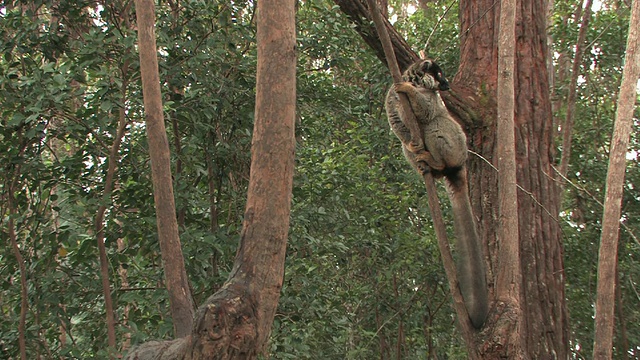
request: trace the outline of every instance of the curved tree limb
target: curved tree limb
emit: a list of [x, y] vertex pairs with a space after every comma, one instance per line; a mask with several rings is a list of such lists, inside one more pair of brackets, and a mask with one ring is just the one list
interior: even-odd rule
[[[367, 45], [374, 50], [377, 56], [383, 64], [388, 65], [382, 43], [378, 37], [375, 28], [371, 25], [372, 17], [365, 3], [361, 0], [333, 0], [356, 26], [356, 29]], [[398, 34], [389, 22], [381, 16], [384, 27], [389, 35], [391, 43], [394, 49], [395, 57], [401, 72], [420, 58], [418, 54], [414, 52], [404, 38]]]
[[[358, 33], [381, 61], [386, 66], [388, 66], [387, 58], [382, 43], [377, 35], [377, 31], [372, 24], [372, 18], [367, 6], [363, 0], [333, 0], [355, 25]], [[478, 114], [480, 110], [475, 105], [479, 104], [476, 98], [477, 94], [469, 93], [452, 82], [450, 91], [441, 94], [444, 101], [452, 116], [467, 129], [474, 124], [479, 117]], [[385, 18], [381, 17], [382, 19], [383, 28], [387, 30], [391, 44], [400, 72], [403, 71], [420, 58], [418, 54], [412, 50], [406, 41]]]

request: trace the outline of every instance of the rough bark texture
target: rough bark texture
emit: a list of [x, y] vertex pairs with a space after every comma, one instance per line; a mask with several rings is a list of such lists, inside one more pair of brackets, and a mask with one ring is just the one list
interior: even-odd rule
[[[516, 52], [514, 77], [515, 99], [515, 132], [517, 181], [521, 189], [518, 193], [518, 211], [521, 271], [524, 277], [522, 291], [522, 319], [509, 304], [498, 302], [493, 304], [488, 322], [473, 344], [468, 343], [471, 357], [496, 358], [506, 355], [512, 344], [510, 322], [521, 321], [522, 336], [526, 339], [525, 354], [537, 359], [555, 358], [562, 359], [567, 357], [569, 340], [564, 288], [563, 263], [560, 228], [556, 218], [560, 203], [552, 166], [553, 128], [548, 84], [546, 32], [546, 0], [516, 2]], [[499, 2], [492, 0], [460, 0], [461, 66], [451, 85], [452, 91], [442, 94], [449, 111], [465, 128], [471, 150], [483, 157], [471, 155], [469, 162], [471, 200], [486, 247], [485, 258], [489, 265], [489, 290], [495, 296], [493, 279], [500, 261], [495, 230], [498, 226], [497, 172], [491, 164], [496, 157], [496, 106]], [[358, 25], [357, 29], [379, 58], [383, 58], [382, 48], [367, 29], [362, 0], [335, 0], [342, 10]], [[401, 70], [419, 57], [402, 41], [392, 41]], [[394, 29], [389, 28], [391, 38], [400, 37]]]
[[[336, 0], [334, 1], [356, 26], [356, 29], [365, 41], [375, 52], [376, 56], [386, 65], [387, 63], [382, 44], [379, 39], [372, 23], [372, 17], [364, 0]], [[383, 19], [394, 48], [398, 65], [401, 71], [405, 69], [419, 58], [411, 49], [407, 42], [393, 28], [387, 19]]]
[[599, 252], [594, 347], [593, 359], [611, 359], [613, 343], [616, 272], [621, 208], [626, 164], [626, 159], [636, 99], [636, 86], [640, 73], [640, 46], [639, 42], [640, 14], [640, 1], [633, 0], [623, 75], [617, 105], [617, 109], [610, 152], [602, 226], [601, 242]]
[[146, 343], [128, 353], [128, 359], [255, 359], [265, 350], [283, 282], [286, 242], [288, 233], [294, 161], [295, 77], [296, 66], [294, 1], [263, 0], [258, 3], [258, 60], [256, 94], [256, 113], [252, 144], [252, 160], [246, 208], [239, 249], [228, 281], [197, 310], [192, 335], [174, 341]]
[[[564, 290], [563, 264], [560, 229], [556, 218], [560, 202], [553, 177], [552, 160], [553, 134], [546, 57], [547, 51], [545, 18], [546, 0], [518, 1], [516, 5], [516, 51], [514, 79], [515, 99], [515, 129], [517, 182], [521, 189], [517, 195], [521, 270], [523, 275], [521, 331], [527, 342], [525, 353], [532, 358], [566, 358], [568, 350], [568, 329]], [[473, 123], [469, 130], [472, 149], [488, 160], [494, 159], [497, 149], [496, 127], [494, 109], [497, 80], [497, 39], [499, 4], [491, 0], [460, 1], [461, 41], [461, 66], [454, 81], [459, 87], [460, 97], [472, 100], [476, 107], [474, 113], [481, 115], [482, 121]], [[506, 260], [501, 258], [494, 231], [498, 224], [496, 182], [496, 171], [483, 160], [472, 156], [470, 163], [472, 178], [472, 200], [483, 228], [483, 238], [487, 241], [489, 262], [495, 277], [499, 262]], [[503, 316], [498, 310], [514, 315], [513, 309], [498, 303], [496, 317], [495, 336], [504, 340], [510, 337], [508, 322], [501, 321]], [[502, 356], [511, 344], [491, 340], [484, 352], [486, 358]]]
[[154, 27], [155, 23], [154, 4], [153, 0], [136, 0], [136, 10], [138, 30], [138, 39], [146, 125], [151, 163], [158, 236], [161, 252], [166, 284], [169, 295], [171, 313], [176, 337], [182, 337], [187, 335], [191, 332], [194, 312], [194, 304], [189, 288], [179, 236], [176, 215], [170, 161], [170, 153], [164, 120], [158, 69], [156, 44]]

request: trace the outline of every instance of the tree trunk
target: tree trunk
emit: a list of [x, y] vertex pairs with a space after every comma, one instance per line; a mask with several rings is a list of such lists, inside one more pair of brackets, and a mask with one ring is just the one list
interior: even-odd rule
[[574, 115], [576, 104], [577, 84], [580, 73], [580, 67], [582, 63], [582, 54], [583, 54], [588, 26], [591, 15], [592, 0], [585, 0], [578, 38], [576, 44], [576, 48], [572, 68], [571, 79], [568, 90], [566, 116], [564, 123], [562, 125], [562, 152], [559, 170], [561, 175], [566, 177], [570, 160], [573, 127]]
[[516, 0], [505, 0], [501, 2], [498, 42], [497, 117], [497, 166], [499, 171], [498, 176], [498, 204], [499, 226], [497, 230], [497, 240], [499, 244], [498, 253], [500, 260], [497, 265], [497, 270], [495, 293], [495, 299], [504, 305], [504, 310], [514, 315], [509, 317], [514, 321], [498, 321], [497, 327], [501, 327], [500, 332], [509, 335], [508, 342], [511, 346], [497, 352], [497, 356], [507, 356], [511, 359], [521, 359], [526, 358], [525, 339], [522, 329], [522, 295], [521, 290], [522, 280], [518, 223], [518, 217], [513, 215], [518, 213], [515, 129], [514, 121], [515, 99], [514, 79], [515, 61], [515, 26]]
[[617, 109], [609, 158], [609, 166], [607, 176], [601, 240], [598, 263], [594, 350], [593, 359], [611, 359], [613, 344], [616, 271], [621, 208], [626, 164], [626, 159], [636, 99], [636, 88], [637, 80], [640, 75], [640, 47], [638, 34], [640, 26], [640, 1], [633, 0], [626, 51], [625, 62], [617, 105]]
[[295, 42], [295, 1], [262, 0], [258, 4], [258, 58], [256, 96], [256, 112], [252, 144], [252, 159], [247, 201], [240, 243], [233, 268], [226, 283], [198, 309], [193, 330], [190, 336], [169, 342], [148, 342], [130, 352], [127, 359], [255, 359], [265, 351], [280, 294], [283, 280], [286, 243], [288, 234], [293, 176], [295, 140], [294, 136], [296, 55]]
[[[506, 353], [515, 345], [512, 341], [522, 335], [526, 341], [524, 353], [532, 358], [566, 358], [568, 353], [568, 321], [564, 292], [563, 262], [560, 229], [557, 219], [560, 203], [552, 163], [554, 129], [552, 123], [547, 64], [546, 23], [545, 15], [548, 4], [545, 0], [516, 2], [516, 37], [514, 82], [516, 176], [520, 190], [517, 197], [521, 272], [523, 276], [521, 314], [513, 321], [519, 321], [522, 333], [515, 337], [496, 326], [498, 320], [509, 320], [504, 311], [505, 303], [497, 302], [493, 304], [488, 322], [481, 334], [476, 334], [475, 341], [467, 341], [471, 356], [493, 358]], [[471, 200], [487, 250], [485, 257], [489, 263], [489, 290], [496, 298], [495, 279], [501, 261], [510, 260], [501, 258], [496, 240], [499, 216], [498, 211], [497, 173], [489, 160], [497, 158], [496, 112], [499, 2], [492, 0], [460, 0], [461, 56], [460, 67], [451, 85], [452, 91], [442, 94], [449, 111], [466, 128], [470, 149], [481, 156], [471, 156], [469, 162]], [[384, 55], [380, 44], [375, 44], [361, 0], [334, 0], [356, 25], [356, 29], [381, 59]], [[396, 58], [402, 70], [418, 57], [402, 40], [393, 41]], [[390, 26], [390, 36], [394, 40], [399, 34]]]
[[[127, 125], [125, 109], [121, 108], [119, 112], [118, 123], [114, 140], [109, 150], [107, 170], [102, 197], [102, 202], [97, 211], [94, 225], [96, 234], [99, 257], [101, 280], [105, 302], [106, 322], [107, 327], [108, 343], [111, 348], [115, 350], [116, 346], [115, 314], [111, 292], [109, 276], [109, 266], [106, 249], [105, 240], [105, 215], [108, 205], [111, 201], [112, 192], [114, 185], [120, 147]], [[126, 99], [126, 89], [128, 85], [126, 76], [121, 88], [122, 100]], [[129, 66], [126, 60], [122, 67], [122, 72], [126, 75]]]
[[156, 212], [158, 235], [175, 333], [175, 337], [182, 337], [191, 333], [194, 313], [194, 303], [189, 288], [179, 236], [176, 215], [170, 163], [170, 154], [164, 121], [158, 69], [156, 44], [154, 27], [155, 21], [153, 0], [136, 0], [136, 9], [141, 72], [146, 124], [149, 145]]
[[8, 192], [7, 196], [9, 213], [7, 224], [7, 229], [13, 253], [16, 259], [20, 274], [20, 314], [18, 326], [18, 342], [20, 353], [20, 360], [27, 360], [26, 343], [26, 318], [28, 310], [28, 289], [26, 267], [20, 248], [17, 237], [14, 219], [18, 217], [15, 195], [17, 191], [17, 185], [21, 167], [18, 163], [15, 168], [15, 172], [9, 181]]
[[[523, 277], [521, 330], [526, 342], [525, 354], [533, 358], [566, 358], [568, 350], [568, 326], [564, 292], [563, 264], [560, 228], [556, 218], [559, 210], [560, 198], [556, 195], [552, 164], [553, 135], [552, 120], [548, 81], [545, 16], [546, 0], [517, 1], [516, 22], [516, 53], [514, 73], [517, 183], [521, 189], [517, 195], [521, 270]], [[460, 2], [461, 40], [461, 66], [454, 82], [460, 87], [460, 97], [476, 100], [471, 104], [487, 104], [474, 108], [474, 113], [482, 115], [482, 121], [470, 124], [470, 147], [486, 159], [493, 159], [498, 145], [493, 110], [496, 99], [497, 68], [493, 65], [497, 59], [497, 16], [500, 10], [493, 0], [465, 1]], [[493, 229], [497, 228], [496, 199], [496, 172], [483, 160], [473, 156], [470, 162], [472, 178], [472, 202], [476, 206], [489, 252], [490, 268], [497, 277], [502, 259]], [[509, 334], [501, 333], [506, 338], [498, 341], [490, 340], [494, 347], [502, 346], [506, 349], [515, 344], [508, 343]]]

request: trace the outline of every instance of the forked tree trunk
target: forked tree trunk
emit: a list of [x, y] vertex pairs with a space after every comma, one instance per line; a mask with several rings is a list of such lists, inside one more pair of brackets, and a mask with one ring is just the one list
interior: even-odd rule
[[[505, 302], [493, 302], [487, 325], [467, 344], [471, 358], [495, 358], [512, 353], [514, 339], [525, 338], [524, 354], [534, 358], [566, 358], [568, 351], [568, 322], [564, 291], [563, 263], [560, 228], [557, 219], [560, 202], [552, 162], [554, 129], [552, 123], [547, 64], [546, 19], [547, 2], [543, 0], [516, 1], [515, 62], [514, 80], [515, 98], [515, 146], [517, 184], [521, 188], [517, 194], [519, 232], [520, 264], [523, 276], [521, 313], [515, 313], [521, 334], [508, 334], [497, 324], [513, 314], [505, 311]], [[489, 265], [489, 292], [496, 298], [496, 279], [500, 261], [510, 261], [501, 257], [495, 230], [499, 226], [497, 173], [494, 165], [497, 153], [496, 116], [498, 41], [498, 20], [500, 12], [500, 3], [493, 0], [460, 0], [461, 55], [460, 68], [452, 83], [452, 92], [442, 94], [449, 110], [465, 128], [471, 150], [481, 156], [470, 155], [469, 164], [471, 200], [485, 246], [485, 258]], [[334, 0], [356, 25], [356, 29], [375, 51], [379, 58], [384, 58], [382, 48], [371, 39], [373, 32], [365, 19], [369, 17], [363, 0]], [[401, 40], [393, 40], [394, 48], [400, 68], [406, 68], [418, 56]], [[399, 35], [390, 27], [390, 38], [396, 39]], [[437, 53], [438, 49], [429, 49], [431, 53]]]
[[295, 1], [261, 0], [258, 4], [257, 20], [258, 28], [258, 56], [255, 123], [253, 133], [251, 171], [243, 226], [239, 247], [230, 277], [218, 292], [210, 297], [197, 311], [193, 330], [190, 336], [169, 342], [148, 342], [131, 351], [127, 358], [140, 360], [151, 359], [255, 359], [265, 351], [283, 282], [286, 242], [288, 234], [294, 162], [295, 77], [296, 71], [295, 28]]
[[593, 359], [611, 359], [612, 355], [614, 326], [615, 292], [619, 229], [626, 160], [636, 100], [636, 86], [640, 73], [640, 46], [639, 42], [640, 14], [640, 0], [633, 0], [626, 51], [625, 62], [617, 105], [617, 109], [609, 159], [602, 226], [601, 242], [599, 252], [594, 347]]

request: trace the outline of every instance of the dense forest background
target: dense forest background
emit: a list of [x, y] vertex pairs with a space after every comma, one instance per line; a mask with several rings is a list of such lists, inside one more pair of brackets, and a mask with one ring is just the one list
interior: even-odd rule
[[[0, 257], [0, 358], [18, 358], [18, 326], [22, 304], [20, 272], [27, 276], [27, 348], [30, 358], [102, 358], [146, 340], [172, 338], [173, 332], [157, 237], [148, 148], [143, 114], [135, 15], [132, 1], [3, 1], [0, 10], [0, 167], [0, 213], [2, 217]], [[274, 359], [360, 359], [465, 358], [428, 212], [424, 186], [403, 159], [398, 141], [390, 132], [382, 102], [391, 80], [388, 72], [332, 1], [298, 2], [297, 146], [292, 209], [284, 284], [268, 349]], [[200, 304], [226, 281], [237, 248], [247, 189], [255, 98], [256, 44], [255, 3], [186, 0], [156, 3], [156, 29], [165, 115], [171, 149], [177, 214], [185, 263], [194, 300]], [[556, 218], [563, 228], [564, 258], [572, 358], [589, 358], [592, 351], [597, 258], [608, 155], [629, 19], [629, 5], [623, 1], [595, 1], [579, 69], [573, 142], [562, 211]], [[639, 113], [637, 108], [629, 152], [622, 212], [624, 223], [620, 236], [616, 313], [615, 358], [640, 358], [640, 226]], [[390, 2], [389, 18], [415, 50], [423, 48], [428, 39], [429, 56], [436, 59], [452, 79], [457, 68], [459, 27], [456, 1]], [[549, 18], [554, 112], [558, 125], [565, 117], [572, 62], [581, 16], [582, 1], [556, 1]], [[118, 349], [108, 349], [96, 232], [99, 208], [105, 207], [104, 231], [117, 327]], [[106, 175], [115, 142], [117, 167], [112, 193], [105, 197]], [[558, 161], [562, 149], [558, 134]]]

